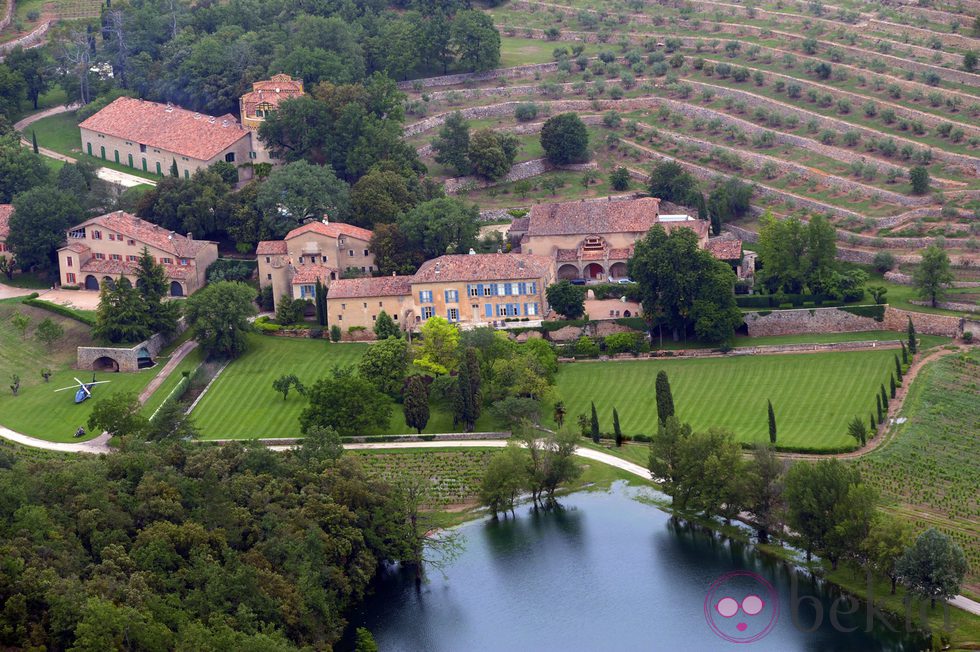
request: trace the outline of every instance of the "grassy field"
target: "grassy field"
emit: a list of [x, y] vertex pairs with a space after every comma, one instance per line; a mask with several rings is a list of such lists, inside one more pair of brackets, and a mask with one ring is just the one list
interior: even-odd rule
[[[72, 368], [76, 356], [75, 347], [92, 344], [88, 328], [79, 322], [13, 301], [0, 303], [0, 377], [3, 381], [3, 390], [0, 394], [0, 424], [19, 432], [52, 441], [74, 442], [73, 434], [78, 427], [84, 425], [95, 403], [100, 398], [124, 391], [139, 392], [162, 367], [165, 360], [153, 368], [136, 373], [98, 374], [98, 380], [112, 380], [111, 384], [99, 386], [95, 391], [95, 398], [78, 405], [73, 402], [74, 393], [70, 391], [55, 393], [54, 390], [74, 384], [73, 377], [88, 381], [92, 374]], [[35, 326], [48, 316], [65, 328], [65, 335], [51, 347], [47, 347], [33, 337]], [[25, 338], [21, 338], [11, 322], [12, 315], [18, 311], [32, 319]], [[14, 397], [8, 387], [12, 374], [19, 374], [21, 381], [19, 395]], [[39, 372], [44, 366], [54, 371], [49, 382], [45, 383]]]
[[[554, 60], [552, 54], [555, 49], [563, 47], [570, 51], [578, 43], [573, 42], [551, 41], [546, 42], [538, 39], [511, 37], [501, 36], [500, 67], [509, 67], [539, 63], [546, 63]], [[594, 56], [597, 50], [595, 44], [587, 44], [584, 53], [588, 56]]]
[[[846, 333], [819, 333], [758, 337], [750, 337], [743, 335], [736, 335], [733, 344], [735, 348], [741, 348], [765, 345], [801, 344], [847, 342], [861, 341], [859, 342], [906, 340], [907, 336], [905, 332], [884, 331], [862, 331]], [[656, 337], [653, 344], [655, 349], [670, 350], [709, 348], [714, 347], [694, 341], [682, 342], [674, 342], [665, 337], [662, 345]], [[917, 335], [921, 349], [925, 349], [944, 344], [950, 342], [950, 338], [940, 336], [924, 335]]]
[[980, 460], [977, 438], [980, 428], [980, 350], [974, 349], [968, 354], [949, 356], [926, 366], [913, 384], [901, 414], [908, 418], [888, 444], [855, 462], [866, 479], [879, 489], [888, 509], [911, 521], [919, 530], [934, 526], [954, 537], [965, 550], [972, 570], [968, 583], [974, 595], [980, 595], [980, 495], [977, 477]]
[[[307, 401], [301, 396], [292, 392], [286, 401], [272, 389], [272, 382], [282, 374], [293, 373], [305, 384], [311, 384], [326, 374], [331, 367], [355, 364], [369, 344], [333, 344], [325, 340], [278, 338], [253, 334], [249, 336], [249, 349], [239, 359], [228, 365], [192, 413], [204, 439], [234, 438], [289, 437], [300, 435], [298, 418]], [[452, 432], [452, 419], [449, 413], [433, 405], [426, 433]], [[394, 405], [389, 433], [409, 433], [413, 430], [405, 424], [400, 405]], [[486, 413], [477, 423], [477, 431], [494, 428]]]
[[766, 399], [772, 400], [777, 418], [780, 445], [825, 450], [853, 445], [854, 441], [846, 433], [846, 423], [857, 414], [866, 419], [875, 405], [875, 394], [881, 382], [886, 382], [893, 367], [894, 350], [682, 360], [647, 360], [564, 364], [558, 375], [558, 393], [565, 402], [568, 421], [574, 423], [578, 415], [589, 412], [591, 400], [595, 402], [603, 432], [612, 430], [612, 408], [617, 407], [624, 434], [650, 433], [656, 425], [655, 378], [661, 368], [668, 373], [678, 416], [696, 428], [721, 427], [731, 429], [741, 442], [768, 441]]

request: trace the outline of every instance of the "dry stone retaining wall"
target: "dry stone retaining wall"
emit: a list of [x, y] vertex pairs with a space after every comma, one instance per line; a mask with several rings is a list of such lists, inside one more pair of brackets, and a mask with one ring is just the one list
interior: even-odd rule
[[539, 72], [543, 73], [557, 71], [557, 62], [533, 64], [508, 68], [500, 68], [484, 72], [464, 73], [398, 82], [397, 87], [402, 90], [410, 90], [419, 85], [423, 88], [429, 88], [456, 85], [471, 82], [477, 82], [526, 76], [529, 73]]
[[11, 51], [19, 46], [25, 48], [29, 48], [40, 43], [51, 25], [53, 21], [48, 21], [43, 23], [31, 32], [19, 38], [0, 44], [0, 54], [6, 53]]
[[744, 319], [748, 329], [748, 335], [754, 337], [803, 334], [810, 333], [833, 333], [881, 330], [881, 324], [872, 318], [859, 316], [834, 308], [815, 308], [813, 309], [776, 310], [762, 316], [759, 312], [745, 313]]
[[910, 317], [917, 333], [953, 337], [957, 337], [962, 331], [963, 320], [959, 318], [950, 316], [925, 313], [908, 311], [887, 306], [885, 313], [883, 325], [884, 330], [902, 331], [906, 329]]
[[515, 164], [508, 173], [500, 179], [494, 180], [488, 180], [473, 176], [459, 177], [446, 180], [443, 186], [446, 193], [451, 195], [472, 188], [486, 188], [501, 184], [522, 180], [537, 176], [556, 169], [578, 171], [597, 168], [595, 163], [572, 164], [559, 166], [552, 165], [542, 158]]
[[[943, 301], [944, 302], [937, 302], [937, 307], [941, 309], [963, 312], [980, 313], [980, 306], [973, 304]], [[914, 300], [911, 303], [922, 306], [931, 306], [931, 302]]]
[[2, 30], [9, 26], [12, 20], [14, 7], [15, 5], [14, 0], [6, 0], [5, 4], [4, 17], [0, 21], [0, 30]]

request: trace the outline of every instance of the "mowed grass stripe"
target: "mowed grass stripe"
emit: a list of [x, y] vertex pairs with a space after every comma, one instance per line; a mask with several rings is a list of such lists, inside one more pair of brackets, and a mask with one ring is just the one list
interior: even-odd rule
[[668, 373], [679, 418], [700, 429], [715, 426], [731, 429], [741, 442], [768, 441], [766, 399], [772, 400], [776, 414], [780, 445], [824, 449], [850, 445], [855, 442], [846, 434], [846, 425], [855, 415], [867, 419], [874, 409], [876, 393], [883, 381], [886, 385], [893, 366], [894, 350], [790, 355], [755, 356], [678, 360], [646, 360], [563, 364], [558, 377], [558, 393], [565, 402], [568, 422], [574, 424], [579, 414], [589, 414], [591, 400], [595, 402], [602, 431], [612, 432], [612, 409], [617, 407], [624, 434], [651, 433], [656, 426], [655, 378], [661, 368]]

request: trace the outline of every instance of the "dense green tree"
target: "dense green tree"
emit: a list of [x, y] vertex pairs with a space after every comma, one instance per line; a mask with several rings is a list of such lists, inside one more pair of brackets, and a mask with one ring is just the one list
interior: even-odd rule
[[340, 459], [344, 451], [342, 440], [337, 431], [331, 428], [319, 426], [312, 426], [307, 430], [297, 451], [297, 456], [308, 462], [314, 461], [318, 462], [333, 461]]
[[393, 335], [372, 344], [362, 356], [358, 362], [358, 371], [361, 376], [371, 382], [379, 391], [392, 397], [397, 397], [402, 390], [408, 365], [408, 343], [403, 339]]
[[125, 392], [116, 392], [105, 397], [97, 399], [87, 422], [89, 430], [93, 432], [107, 432], [111, 435], [121, 437], [142, 435], [146, 430], [148, 423], [141, 413], [142, 406], [139, 402], [135, 393]]
[[682, 441], [691, 436], [692, 430], [689, 424], [683, 424], [674, 416], [669, 416], [659, 424], [656, 434], [652, 436], [648, 466], [654, 479], [660, 481], [663, 491], [673, 498], [675, 490], [679, 487], [682, 480], [683, 471], [680, 465], [679, 449]]
[[18, 113], [20, 107], [26, 95], [28, 88], [24, 78], [18, 71], [12, 70], [10, 66], [0, 62], [0, 116], [12, 116]]
[[516, 502], [526, 483], [527, 453], [511, 441], [505, 449], [492, 457], [487, 467], [480, 489], [480, 502], [487, 507], [496, 519], [499, 512], [514, 512]]
[[665, 423], [668, 418], [674, 416], [675, 410], [672, 393], [667, 374], [664, 370], [660, 370], [657, 375], [655, 385], [658, 420], [659, 423]]
[[372, 169], [353, 185], [350, 192], [351, 222], [357, 225], [369, 228], [382, 224], [388, 224], [397, 221], [399, 217], [425, 199], [424, 195], [415, 178], [393, 169]]
[[133, 287], [126, 277], [121, 277], [114, 282], [103, 282], [100, 292], [100, 298], [96, 314], [96, 323], [93, 329], [93, 336], [103, 341], [111, 343], [135, 343], [143, 341], [153, 334], [145, 302], [139, 289]]
[[198, 237], [210, 237], [218, 235], [222, 232], [235, 206], [234, 199], [231, 195], [232, 188], [218, 172], [210, 169], [199, 169], [188, 180], [174, 177], [161, 179], [155, 187], [144, 194], [137, 205], [137, 215], [166, 229], [183, 233], [191, 233]]
[[331, 370], [331, 374], [315, 382], [307, 391], [308, 404], [299, 417], [301, 429], [305, 433], [318, 426], [335, 429], [341, 436], [372, 435], [386, 431], [390, 421], [391, 407], [389, 399], [375, 387], [371, 381], [356, 374], [352, 367], [339, 367]]
[[895, 367], [895, 374], [896, 372], [898, 382], [901, 383], [903, 379], [902, 366], [897, 353], [894, 357]]
[[375, 257], [375, 261], [379, 274], [387, 276], [392, 274], [405, 275], [413, 274], [425, 259], [423, 253], [416, 248], [414, 244], [409, 243], [401, 228], [398, 224], [376, 224], [370, 243], [370, 249]]
[[430, 371], [438, 375], [446, 374], [456, 367], [456, 361], [460, 338], [460, 332], [458, 328], [441, 317], [435, 316], [425, 321], [420, 330], [422, 341], [418, 354], [414, 361], [417, 366]]
[[948, 600], [957, 594], [968, 567], [963, 550], [945, 534], [932, 527], [918, 536], [897, 562], [896, 570], [901, 582], [914, 594], [930, 599], [930, 604], [934, 608], [936, 599]]
[[593, 443], [599, 444], [600, 439], [600, 429], [596, 409], [593, 401], [591, 404], [590, 432]]
[[306, 391], [299, 378], [294, 374], [284, 374], [272, 382], [272, 386], [275, 391], [283, 395], [283, 401], [287, 400], [289, 391], [295, 387], [297, 393], [302, 394]]
[[914, 356], [917, 352], [917, 341], [915, 328], [910, 315], [907, 318], [907, 329], [908, 353]]
[[199, 438], [199, 433], [193, 423], [191, 415], [186, 413], [186, 406], [178, 401], [170, 400], [164, 402], [148, 422], [145, 431], [145, 438], [149, 441], [169, 441]]
[[675, 341], [692, 326], [699, 338], [709, 342], [720, 342], [730, 339], [741, 315], [733, 296], [735, 276], [730, 267], [699, 247], [696, 233], [689, 229], [676, 229], [668, 235], [662, 226], [656, 225], [635, 245], [635, 252], [628, 265], [629, 276], [639, 284], [639, 292], [644, 311], [652, 324], [658, 321], [672, 331]]
[[773, 447], [759, 444], [753, 448], [753, 453], [746, 470], [748, 475], [746, 482], [745, 507], [753, 514], [760, 542], [768, 542], [770, 534], [782, 531], [782, 515], [784, 511], [783, 493], [785, 466], [776, 454]]
[[6, 243], [12, 251], [19, 267], [23, 270], [49, 271], [57, 267], [56, 251], [65, 242], [65, 234], [69, 227], [82, 221], [83, 215], [82, 210], [75, 198], [49, 187], [39, 186], [16, 195], [13, 201], [14, 210], [9, 220], [9, 232]]
[[311, 165], [305, 161], [295, 161], [275, 170], [259, 188], [255, 203], [262, 213], [270, 232], [276, 237], [282, 237], [289, 231], [310, 220], [320, 220], [327, 216], [334, 221], [345, 221], [349, 211], [349, 189], [347, 184], [337, 178], [329, 167]]
[[61, 325], [47, 317], [40, 322], [35, 330], [34, 336], [47, 347], [49, 348], [64, 335], [64, 329]]
[[861, 447], [865, 446], [867, 437], [867, 425], [861, 417], [855, 417], [848, 425], [847, 431], [848, 435], [854, 438]]
[[468, 175], [471, 170], [469, 154], [470, 148], [470, 131], [469, 124], [460, 111], [453, 111], [446, 119], [432, 143], [436, 163], [452, 168], [457, 176]]
[[486, 179], [495, 180], [504, 177], [510, 170], [516, 157], [520, 143], [519, 139], [514, 134], [499, 133], [489, 129], [481, 129], [474, 132], [470, 138], [467, 156], [473, 173]]
[[466, 432], [472, 432], [481, 413], [482, 399], [480, 391], [482, 382], [479, 362], [476, 349], [468, 346], [463, 352], [453, 391], [453, 409], [454, 425], [461, 424]]
[[912, 193], [916, 195], [923, 195], [929, 192], [930, 182], [930, 176], [928, 170], [923, 166], [914, 166], [909, 173], [909, 177], [912, 188]]
[[815, 216], [807, 224], [794, 217], [778, 221], [768, 212], [763, 216], [758, 246], [759, 254], [763, 267], [757, 277], [770, 292], [784, 291], [791, 293], [801, 293], [805, 288], [814, 293], [843, 297], [845, 293], [861, 286], [868, 276], [861, 270], [840, 272], [836, 262], [836, 233], [834, 227], [822, 216]]
[[777, 439], [777, 427], [776, 420], [771, 400], [767, 400], [768, 410], [768, 428], [770, 443], [775, 444]]
[[941, 248], [934, 244], [929, 246], [922, 252], [921, 261], [913, 274], [913, 283], [919, 295], [922, 299], [928, 300], [933, 308], [937, 307], [937, 303], [944, 298], [948, 287], [952, 285], [955, 278], [950, 268], [950, 260], [948, 254]]
[[368, 629], [361, 627], [357, 627], [355, 634], [355, 645], [354, 652], [378, 652], [379, 648], [372, 635]]
[[550, 307], [559, 314], [569, 319], [578, 319], [584, 315], [584, 301], [585, 293], [583, 289], [572, 284], [567, 280], [561, 280], [547, 287], [546, 292], [546, 298]]
[[[847, 505], [847, 498], [852, 489], [861, 483], [859, 470], [847, 466], [836, 459], [812, 463], [800, 462], [793, 465], [786, 474], [785, 495], [787, 506], [788, 525], [798, 533], [809, 560], [812, 552], [826, 550], [834, 535], [834, 530], [842, 524]], [[835, 568], [842, 552], [836, 548], [827, 554]], [[860, 540], [854, 540], [849, 545], [856, 547]]]
[[315, 307], [317, 319], [317, 323], [322, 327], [327, 326], [327, 288], [318, 277], [315, 284]]
[[192, 335], [207, 355], [218, 357], [235, 357], [243, 352], [247, 346], [246, 335], [252, 328], [248, 318], [255, 314], [254, 290], [245, 283], [222, 281], [210, 284], [193, 294], [186, 302], [186, 316]]
[[677, 162], [670, 161], [659, 163], [653, 167], [648, 184], [649, 193], [653, 196], [665, 201], [681, 204], [690, 204], [695, 194], [700, 194], [696, 179]]
[[478, 10], [465, 10], [457, 12], [451, 26], [449, 36], [449, 48], [456, 53], [461, 67], [466, 71], [479, 72], [495, 69], [500, 61], [500, 36], [493, 22], [493, 17]]
[[169, 336], [176, 332], [180, 309], [180, 304], [163, 300], [169, 294], [169, 285], [164, 268], [161, 264], [157, 263], [146, 247], [144, 246], [138, 259], [136, 273], [137, 277], [136, 286], [139, 291], [144, 307], [146, 323], [152, 333], [160, 333]]
[[889, 579], [891, 583], [891, 595], [896, 594], [896, 584], [898, 580], [898, 562], [905, 552], [912, 540], [911, 531], [909, 524], [895, 517], [883, 514], [879, 514], [873, 522], [867, 537], [861, 543], [861, 552], [872, 568]]
[[627, 168], [620, 166], [613, 170], [609, 178], [610, 185], [614, 190], [622, 192], [629, 189], [630, 181], [630, 175]]
[[586, 162], [590, 156], [588, 148], [589, 142], [588, 131], [576, 113], [564, 113], [549, 118], [542, 127], [540, 138], [542, 147], [549, 162], [556, 165]]
[[398, 221], [399, 231], [405, 238], [402, 246], [421, 252], [427, 260], [449, 253], [465, 253], [476, 246], [479, 229], [479, 209], [475, 204], [468, 205], [458, 198], [439, 198], [422, 203], [403, 215]]
[[615, 444], [617, 447], [621, 447], [623, 443], [623, 433], [622, 435], [619, 419], [618, 412], [615, 407], [613, 410], [613, 425]]
[[977, 52], [973, 50], [969, 50], [963, 54], [963, 69], [968, 72], [973, 72], [976, 70], [978, 63], [978, 56]]
[[373, 329], [375, 335], [378, 340], [383, 340], [390, 337], [400, 338], [402, 334], [401, 330], [391, 317], [382, 309], [377, 316]]
[[712, 233], [717, 236], [720, 232], [722, 224], [739, 218], [746, 214], [750, 207], [750, 202], [754, 189], [752, 185], [743, 182], [733, 177], [715, 188], [710, 194], [707, 200], [707, 209], [710, 216]]
[[883, 382], [880, 386], [880, 394], [883, 408], [886, 414], [888, 409], [889, 405], [888, 395], [886, 391]]
[[721, 513], [728, 519], [738, 514], [745, 500], [744, 467], [741, 448], [730, 431], [713, 428], [703, 432], [694, 431], [677, 442], [677, 475], [671, 488], [672, 503], [679, 508], [707, 514]]
[[429, 391], [425, 376], [413, 375], [408, 379], [405, 389], [403, 400], [403, 410], [406, 423], [409, 427], [416, 429], [420, 435], [429, 421], [430, 414], [429, 401]]

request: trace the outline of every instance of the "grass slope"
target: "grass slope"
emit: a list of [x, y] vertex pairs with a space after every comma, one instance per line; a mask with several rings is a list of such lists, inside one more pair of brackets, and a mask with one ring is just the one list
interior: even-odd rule
[[[124, 391], [139, 392], [162, 367], [166, 359], [160, 359], [159, 364], [153, 368], [136, 373], [98, 374], [98, 380], [111, 380], [112, 384], [96, 387], [94, 398], [77, 405], [73, 403], [74, 392], [66, 391], [55, 394], [54, 390], [74, 384], [73, 376], [86, 381], [91, 380], [91, 372], [81, 371], [73, 368], [76, 346], [92, 345], [88, 327], [75, 320], [65, 318], [43, 310], [13, 302], [5, 302], [0, 305], [0, 377], [3, 381], [3, 390], [0, 394], [0, 424], [19, 432], [51, 441], [71, 442], [76, 429], [85, 424], [94, 405], [100, 398]], [[38, 323], [48, 317], [57, 322], [65, 329], [65, 335], [51, 347], [46, 347], [32, 336]], [[17, 311], [32, 317], [25, 339], [14, 328], [10, 318]], [[18, 396], [14, 397], [7, 386], [15, 373], [21, 377], [21, 388]], [[49, 383], [45, 384], [39, 371], [46, 366], [54, 372]]]
[[588, 414], [591, 400], [595, 402], [602, 431], [612, 431], [612, 408], [618, 409], [623, 431], [627, 434], [650, 433], [656, 426], [655, 378], [661, 368], [668, 373], [678, 416], [696, 428], [721, 427], [731, 429], [739, 440], [745, 442], [768, 441], [766, 399], [772, 400], [777, 417], [780, 445], [823, 450], [854, 445], [854, 441], [846, 433], [846, 424], [855, 414], [867, 418], [875, 404], [875, 394], [881, 382], [886, 382], [893, 367], [894, 350], [718, 358], [687, 360], [648, 360], [563, 364], [558, 376], [558, 394], [565, 401], [568, 421], [574, 424], [578, 414]]
[[[307, 386], [327, 374], [331, 367], [355, 364], [369, 345], [365, 344], [333, 344], [325, 340], [289, 339], [254, 334], [249, 336], [249, 350], [237, 360], [228, 365], [207, 392], [193, 413], [197, 425], [205, 439], [233, 438], [291, 437], [300, 435], [298, 417], [307, 403], [303, 397], [292, 392], [286, 401], [272, 389], [272, 382], [282, 374], [294, 373]], [[452, 416], [434, 403], [426, 432], [452, 432]], [[394, 405], [389, 433], [408, 433], [413, 431], [405, 424], [400, 405]], [[486, 413], [477, 423], [477, 430], [493, 429], [493, 425]]]
[[909, 420], [899, 427], [894, 437], [888, 444], [855, 462], [869, 482], [879, 489], [888, 509], [913, 522], [918, 530], [934, 526], [952, 536], [964, 547], [972, 570], [967, 583], [974, 595], [980, 594], [980, 494], [978, 490], [977, 471], [980, 466], [980, 448], [976, 443], [980, 430], [980, 402], [978, 398], [980, 371], [980, 350], [974, 349], [968, 354], [955, 354], [928, 365], [913, 383], [901, 414]]

